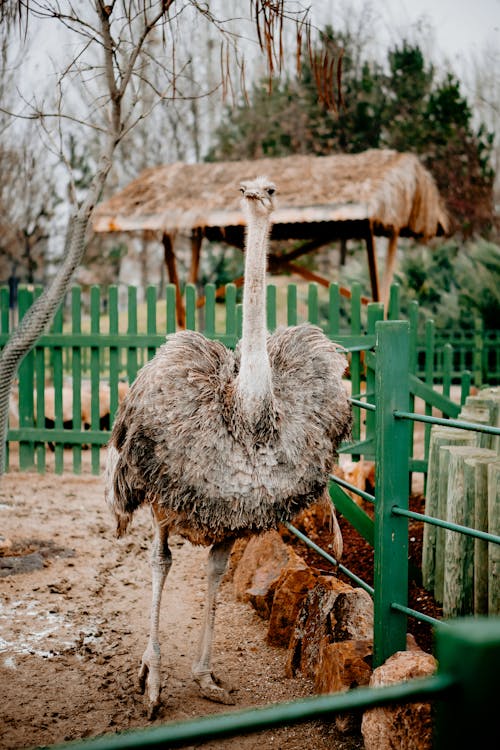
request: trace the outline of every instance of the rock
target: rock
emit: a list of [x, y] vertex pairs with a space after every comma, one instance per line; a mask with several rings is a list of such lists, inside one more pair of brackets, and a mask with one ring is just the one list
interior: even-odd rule
[[297, 554], [283, 570], [275, 588], [270, 617], [267, 639], [270, 645], [288, 647], [302, 603], [309, 591], [314, 587], [319, 574], [316, 570], [308, 566]]
[[373, 602], [370, 596], [363, 588], [351, 588], [347, 591], [340, 593], [334, 604], [333, 615], [335, 620], [332, 624], [334, 641], [344, 641], [352, 639], [363, 641], [373, 640]]
[[352, 587], [333, 576], [320, 576], [317, 580], [315, 587], [307, 594], [303, 601], [290, 638], [286, 670], [287, 676], [292, 677], [299, 672], [314, 679], [318, 662], [321, 642], [327, 636], [332, 637], [331, 614], [336, 600], [339, 594], [350, 591]]
[[[328, 639], [324, 639], [321, 644], [319, 661], [317, 667], [315, 679], [315, 690], [320, 693], [338, 692], [347, 690], [368, 684], [370, 679], [373, 647], [371, 640], [349, 640], [333, 643], [328, 642]], [[343, 733], [352, 732], [359, 732], [361, 718], [358, 713], [351, 712], [338, 714], [335, 719], [336, 729]]]
[[321, 643], [319, 658], [315, 679], [315, 687], [317, 692], [324, 693], [343, 691], [369, 683], [371, 674], [372, 640], [351, 640], [334, 643], [330, 643], [327, 636]]
[[[432, 746], [432, 733], [431, 710], [429, 703], [413, 703], [387, 707], [375, 708], [365, 712], [362, 721], [362, 732], [366, 750], [392, 750], [396, 748], [403, 750], [430, 750]], [[429, 676], [435, 672], [436, 662], [433, 656], [422, 651], [421, 650], [398, 652], [392, 656], [382, 665], [374, 670], [369, 686], [378, 686], [394, 684], [415, 678]]]
[[240, 562], [244, 552], [249, 542], [249, 538], [239, 538], [235, 543], [231, 552], [227, 570], [223, 580], [226, 582], [233, 580], [235, 572]]
[[283, 569], [297, 559], [301, 560], [292, 548], [284, 543], [278, 532], [273, 530], [261, 535], [251, 538], [246, 547], [234, 574], [234, 588], [236, 596], [239, 600], [250, 602], [260, 616], [267, 619], [270, 615], [275, 589]]

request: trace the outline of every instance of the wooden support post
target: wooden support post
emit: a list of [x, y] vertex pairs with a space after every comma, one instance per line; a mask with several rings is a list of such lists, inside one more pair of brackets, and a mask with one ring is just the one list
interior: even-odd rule
[[191, 256], [190, 283], [197, 285], [202, 242], [203, 236], [201, 228], [197, 227], [192, 230], [191, 237]]
[[[500, 460], [489, 465], [488, 472], [488, 532], [495, 534], [500, 535]], [[497, 616], [500, 615], [500, 545], [493, 544], [489, 544], [488, 575], [489, 586], [488, 587], [488, 614]]]
[[185, 312], [180, 289], [180, 283], [177, 271], [176, 258], [175, 258], [173, 237], [170, 235], [165, 233], [162, 238], [162, 242], [164, 247], [164, 257], [168, 272], [170, 284], [171, 283], [175, 285], [176, 293], [176, 302], [177, 322], [180, 328], [185, 328]]
[[[498, 458], [494, 451], [484, 450], [485, 457], [466, 458], [464, 466], [465, 490], [468, 497], [472, 492], [473, 506], [474, 510], [471, 523], [467, 524], [480, 531], [488, 532], [489, 528], [488, 515], [488, 466]], [[474, 542], [474, 614], [488, 614], [488, 543], [476, 538]]]
[[372, 226], [370, 225], [369, 231], [366, 237], [366, 242], [370, 280], [373, 301], [380, 301], [379, 281], [377, 263], [375, 239]]
[[[440, 464], [440, 447], [447, 445], [472, 445], [475, 440], [474, 433], [452, 428], [433, 426], [431, 433], [428, 466], [425, 507], [425, 513], [430, 516], [444, 519], [439, 513], [439, 490], [440, 478], [443, 473], [443, 468]], [[435, 587], [437, 544], [438, 527], [430, 524], [424, 524], [423, 533], [422, 576], [424, 588], [432, 592]]]
[[387, 312], [388, 307], [391, 283], [392, 283], [397, 257], [397, 246], [399, 235], [399, 231], [394, 231], [390, 237], [387, 249], [386, 258], [382, 288], [381, 297], [385, 309]]
[[[443, 609], [443, 616], [449, 618], [472, 613], [474, 600], [474, 541], [471, 537], [452, 531], [445, 531]], [[466, 446], [448, 448], [449, 458], [446, 521], [464, 526], [474, 527], [476, 492], [476, 470], [478, 461], [494, 460], [496, 456], [493, 451]], [[468, 459], [469, 467], [465, 465]]]

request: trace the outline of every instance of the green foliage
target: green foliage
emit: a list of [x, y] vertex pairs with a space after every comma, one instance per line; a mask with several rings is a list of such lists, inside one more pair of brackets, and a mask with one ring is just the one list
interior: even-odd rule
[[387, 71], [362, 55], [362, 41], [347, 33], [334, 33], [330, 27], [321, 34], [316, 52], [319, 60], [327, 49], [330, 55], [344, 49], [342, 83], [344, 103], [338, 113], [333, 113], [318, 102], [315, 77], [311, 65], [304, 64], [300, 78], [274, 82], [271, 93], [264, 84], [254, 86], [248, 101], [228, 112], [216, 135], [216, 143], [209, 155], [209, 160], [273, 157], [296, 153], [327, 154], [334, 152], [354, 153], [370, 148], [390, 148], [417, 153], [426, 167], [431, 171], [445, 200], [456, 229], [466, 236], [490, 230], [493, 223], [493, 173], [490, 160], [494, 136], [482, 127], [474, 129], [471, 109], [461, 90], [459, 81], [449, 73], [441, 80], [432, 65], [426, 63], [422, 50], [416, 45], [404, 41], [389, 51]]
[[400, 272], [395, 276], [401, 287], [402, 308], [406, 310], [409, 302], [416, 299], [427, 317], [433, 318], [438, 329], [455, 328], [473, 329], [475, 318], [481, 318], [485, 329], [497, 329], [500, 318], [500, 246], [484, 240], [471, 241], [461, 244], [451, 240], [433, 247], [415, 246], [405, 250]]

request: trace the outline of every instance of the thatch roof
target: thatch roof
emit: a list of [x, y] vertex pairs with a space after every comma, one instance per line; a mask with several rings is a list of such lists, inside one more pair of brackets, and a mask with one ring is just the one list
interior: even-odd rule
[[239, 206], [239, 182], [264, 174], [276, 183], [278, 191], [278, 208], [274, 214], [273, 237], [305, 237], [314, 235], [306, 230], [306, 225], [324, 225], [333, 236], [365, 237], [367, 224], [375, 234], [398, 234], [429, 238], [447, 231], [448, 220], [435, 184], [430, 174], [414, 155], [387, 150], [370, 150], [359, 154], [318, 157], [299, 155], [263, 160], [193, 164], [177, 163], [147, 169], [124, 189], [96, 209], [93, 228], [98, 232], [146, 230], [171, 234], [200, 227], [208, 237], [210, 228], [218, 228], [223, 234], [227, 227], [241, 228], [245, 220]]

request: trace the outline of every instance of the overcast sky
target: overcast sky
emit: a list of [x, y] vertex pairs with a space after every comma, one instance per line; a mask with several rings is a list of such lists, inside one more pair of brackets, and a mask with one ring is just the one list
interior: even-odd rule
[[435, 62], [449, 61], [458, 74], [465, 58], [479, 55], [486, 46], [500, 51], [500, 0], [371, 0], [310, 0], [316, 23], [320, 26], [326, 22], [338, 27], [345, 20], [356, 28], [356, 20], [363, 7], [371, 6], [370, 17], [372, 21], [369, 28], [361, 29], [366, 36], [372, 35], [374, 44], [383, 57], [386, 49], [404, 38], [418, 42], [425, 53], [430, 53]]
[[428, 18], [434, 30], [438, 48], [454, 62], [460, 61], [468, 52], [479, 52], [487, 45], [494, 45], [500, 50], [500, 0], [382, 0], [382, 4], [386, 6], [385, 14], [388, 22], [393, 21], [394, 27], [403, 31], [416, 23], [420, 18]]

